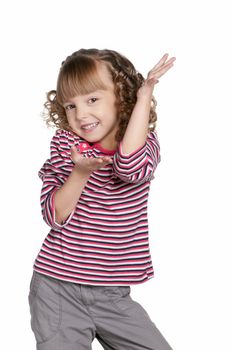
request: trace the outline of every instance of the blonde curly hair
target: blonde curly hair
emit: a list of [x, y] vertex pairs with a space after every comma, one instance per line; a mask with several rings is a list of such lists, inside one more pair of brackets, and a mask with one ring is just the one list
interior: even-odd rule
[[[92, 49], [81, 49], [68, 56], [62, 63], [58, 77], [56, 90], [52, 90], [47, 93], [47, 99], [44, 105], [45, 109], [43, 116], [47, 126], [55, 126], [61, 129], [71, 131], [63, 104], [68, 99], [77, 95], [88, 94], [96, 90], [105, 88], [97, 75], [97, 62], [103, 62], [106, 66], [111, 74], [115, 89], [116, 102], [119, 121], [119, 126], [115, 136], [116, 141], [119, 142], [122, 140], [124, 134], [137, 99], [137, 92], [145, 80], [143, 76], [137, 71], [132, 63], [123, 55], [113, 50], [103, 49], [104, 50]], [[148, 131], [154, 131], [156, 127], [157, 115], [155, 109], [157, 103], [152, 95], [150, 114], [149, 118]]]

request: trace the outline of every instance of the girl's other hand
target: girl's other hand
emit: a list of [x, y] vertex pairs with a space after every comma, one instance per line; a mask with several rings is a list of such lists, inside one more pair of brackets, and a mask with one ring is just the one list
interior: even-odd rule
[[173, 62], [177, 59], [174, 57], [170, 58], [167, 62], [168, 54], [166, 53], [158, 62], [149, 72], [146, 79], [143, 84], [138, 91], [138, 95], [141, 94], [146, 94], [150, 92], [152, 94], [154, 87], [154, 85], [158, 83], [159, 81], [158, 79], [163, 75], [174, 65]]
[[71, 158], [72, 160], [79, 170], [85, 172], [90, 173], [101, 168], [106, 166], [108, 164], [112, 164], [113, 161], [112, 161], [111, 157], [107, 156], [100, 157], [94, 158], [86, 158], [81, 155], [77, 150], [75, 146], [72, 146], [71, 149]]

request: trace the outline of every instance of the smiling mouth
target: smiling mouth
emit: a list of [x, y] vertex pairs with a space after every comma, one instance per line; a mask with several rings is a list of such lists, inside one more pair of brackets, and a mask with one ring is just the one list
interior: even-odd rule
[[100, 122], [95, 122], [97, 123], [92, 123], [85, 126], [82, 126], [81, 129], [85, 131], [90, 131], [96, 128], [99, 123]]

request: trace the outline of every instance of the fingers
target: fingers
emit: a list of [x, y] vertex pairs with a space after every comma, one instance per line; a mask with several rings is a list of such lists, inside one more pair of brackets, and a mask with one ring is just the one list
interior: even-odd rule
[[157, 64], [149, 71], [148, 76], [158, 72], [164, 72], [169, 69], [173, 66], [173, 62], [177, 59], [174, 57], [170, 58], [166, 63], [165, 61], [167, 60], [168, 54], [165, 54]]
[[153, 77], [157, 78], [157, 79], [159, 78], [170, 69], [173, 65], [173, 63], [170, 63], [160, 68], [154, 72], [150, 73], [149, 78], [149, 79]]
[[113, 162], [112, 158], [108, 156], [104, 156], [103, 159], [105, 161], [108, 163], [108, 162], [112, 163]]
[[170, 63], [167, 63], [161, 67], [158, 68], [154, 70], [151, 70], [148, 75], [149, 77], [155, 75], [158, 77], [160, 77], [162, 75], [173, 66], [173, 62], [168, 62]]
[[78, 152], [76, 146], [72, 146], [71, 149], [71, 158], [75, 164], [80, 158], [82, 158], [81, 154]]
[[166, 60], [168, 56], [168, 54], [165, 54], [158, 62], [150, 71], [149, 73], [150, 73], [158, 69], [163, 65]]
[[164, 62], [166, 61], [168, 54], [165, 54], [162, 58], [158, 63], [158, 64], [154, 66], [154, 67], [148, 74], [147, 80], [151, 82], [152, 83], [157, 83], [160, 81], [156, 80], [161, 77], [163, 75], [172, 67], [174, 62], [177, 59], [174, 57], [170, 58], [165, 64]]
[[170, 58], [165, 64], [165, 60], [166, 61], [168, 57], [168, 53], [166, 53], [160, 60], [152, 69], [151, 71], [157, 70], [163, 66], [166, 65], [168, 65], [174, 62], [177, 59], [174, 57]]
[[75, 152], [73, 153], [78, 153], [77, 149], [75, 145], [71, 146], [71, 151]]
[[160, 67], [162, 64], [163, 66], [163, 64], [166, 60], [168, 56], [168, 53], [167, 53], [164, 55], [163, 56], [158, 62], [152, 69], [151, 71], [155, 70], [155, 69]]
[[109, 163], [112, 163], [113, 161], [110, 157], [104, 156], [105, 157], [91, 158], [94, 162], [95, 161], [99, 163], [99, 164], [103, 164], [105, 165]]
[[86, 162], [86, 164], [90, 170], [94, 171], [104, 167], [108, 164], [112, 163], [113, 162], [111, 158], [109, 157], [99, 157], [95, 158], [84, 158]]
[[71, 157], [72, 161], [76, 164], [78, 164], [78, 167], [82, 168], [86, 170], [90, 170], [93, 171], [101, 168], [109, 164], [113, 163], [113, 160], [108, 156], [99, 157], [95, 158], [90, 157], [83, 157], [78, 151], [76, 147], [77, 146], [72, 146], [71, 149]]

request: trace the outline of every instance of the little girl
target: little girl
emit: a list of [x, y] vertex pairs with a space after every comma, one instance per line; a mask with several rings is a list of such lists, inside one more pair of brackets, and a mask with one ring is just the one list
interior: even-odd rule
[[46, 123], [55, 125], [58, 129], [51, 140], [50, 155], [38, 173], [43, 183], [41, 194], [41, 203], [43, 219], [50, 226], [50, 230], [34, 263], [29, 295], [29, 301], [31, 316], [31, 325], [39, 350], [90, 350], [92, 341], [97, 338], [105, 350], [171, 350], [170, 346], [156, 327], [143, 307], [130, 297], [131, 285], [146, 282], [154, 276], [153, 267], [149, 248], [147, 206], [150, 183], [154, 176], [154, 172], [160, 160], [160, 148], [155, 128], [157, 118], [153, 93], [154, 86], [165, 72], [173, 66], [174, 58], [167, 60], [169, 54], [165, 54], [149, 73], [146, 79], [136, 71], [132, 63], [123, 55], [113, 50], [81, 49], [66, 58], [61, 67], [57, 82], [57, 88], [48, 93], [45, 105], [47, 112]]

